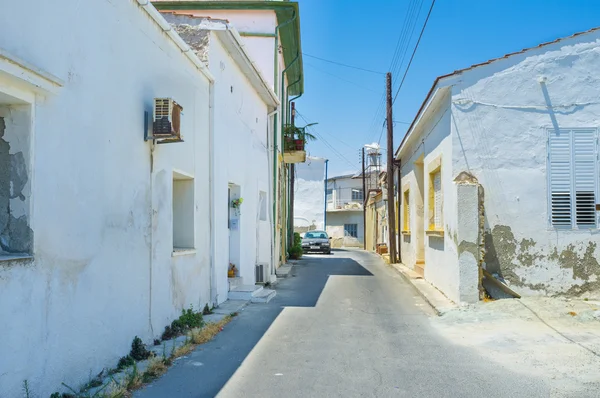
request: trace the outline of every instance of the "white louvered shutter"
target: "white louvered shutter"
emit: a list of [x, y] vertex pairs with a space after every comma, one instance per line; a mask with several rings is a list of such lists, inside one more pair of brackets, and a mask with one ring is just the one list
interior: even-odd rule
[[405, 230], [410, 230], [410, 194], [408, 191], [405, 196], [405, 204], [406, 208], [405, 213]]
[[571, 227], [572, 223], [571, 189], [572, 173], [572, 167], [571, 135], [570, 131], [558, 130], [560, 131], [550, 131], [549, 142], [548, 140], [549, 152], [550, 201], [551, 225], [561, 227]]
[[575, 222], [578, 228], [596, 228], [596, 214], [595, 205], [596, 185], [597, 177], [596, 172], [597, 168], [596, 153], [596, 130], [576, 130], [572, 132], [573, 139], [574, 179], [574, 187], [575, 195], [574, 200], [575, 218]]
[[434, 225], [435, 229], [442, 229], [443, 225], [442, 212], [442, 200], [441, 177], [441, 172], [439, 171], [434, 174], [433, 182], [434, 194]]
[[584, 229], [596, 227], [596, 207], [597, 181], [598, 177], [597, 170], [597, 158], [596, 129], [562, 130], [550, 130], [548, 142], [549, 160], [550, 220], [552, 226], [560, 227]]

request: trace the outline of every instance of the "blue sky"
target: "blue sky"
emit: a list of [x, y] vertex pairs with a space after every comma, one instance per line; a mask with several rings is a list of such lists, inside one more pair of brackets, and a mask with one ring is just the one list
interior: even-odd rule
[[[431, 16], [409, 72], [394, 106], [394, 146], [396, 147], [406, 132], [407, 124], [402, 124], [412, 120], [436, 77], [465, 67], [577, 32], [600, 26], [600, 0], [436, 0]], [[395, 93], [432, 0], [299, 0], [300, 7], [303, 53], [380, 72], [388, 71], [411, 4], [413, 12], [422, 3], [415, 30], [402, 66], [393, 78]], [[378, 140], [382, 131], [383, 115], [375, 121], [374, 117], [385, 88], [385, 76], [342, 67], [311, 58], [304, 55], [305, 95], [296, 102], [297, 112], [310, 122], [319, 122], [313, 131], [322, 139], [309, 145], [309, 155], [329, 158], [329, 176], [360, 169], [359, 151], [362, 145]], [[306, 124], [301, 117], [297, 117], [297, 126]], [[381, 138], [381, 144], [385, 147], [385, 131]]]

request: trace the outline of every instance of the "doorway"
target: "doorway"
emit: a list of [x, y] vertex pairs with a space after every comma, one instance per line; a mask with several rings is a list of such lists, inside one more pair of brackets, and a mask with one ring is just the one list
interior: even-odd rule
[[414, 270], [422, 276], [424, 276], [425, 268], [425, 221], [424, 198], [424, 156], [423, 154], [415, 161], [414, 166], [416, 181], [416, 191], [414, 197], [416, 221], [415, 224], [415, 258], [416, 258]]
[[236, 270], [235, 277], [239, 277], [241, 269], [240, 245], [241, 241], [240, 230], [240, 209], [234, 207], [234, 201], [241, 198], [241, 190], [239, 185], [229, 183], [228, 188], [228, 222], [229, 244], [229, 264], [235, 265]]

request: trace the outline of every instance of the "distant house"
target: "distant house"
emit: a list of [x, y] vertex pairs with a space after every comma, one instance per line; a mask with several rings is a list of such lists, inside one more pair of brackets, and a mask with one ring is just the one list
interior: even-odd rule
[[364, 236], [363, 208], [364, 196], [362, 185], [362, 178], [360, 174], [350, 174], [330, 178], [327, 180], [326, 203], [326, 230], [332, 238], [332, 247], [339, 247], [346, 246], [349, 247], [362, 247]]
[[297, 164], [295, 167], [296, 175], [294, 201], [294, 229], [296, 232], [303, 233], [309, 230], [324, 229], [325, 195], [325, 167], [326, 159], [315, 157], [307, 157], [306, 163]]
[[600, 291], [600, 257], [598, 131], [600, 124], [600, 74], [600, 29], [592, 30], [514, 53], [457, 71], [437, 78], [396, 153], [396, 158], [401, 164], [401, 179], [398, 185], [402, 262], [416, 270], [453, 300], [459, 302], [475, 302], [480, 296], [480, 266], [484, 277], [481, 281], [488, 291], [502, 281], [520, 295], [598, 295]]

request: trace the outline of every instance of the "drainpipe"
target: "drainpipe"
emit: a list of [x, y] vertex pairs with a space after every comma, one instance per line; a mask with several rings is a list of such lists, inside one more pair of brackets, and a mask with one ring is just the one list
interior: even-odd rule
[[327, 233], [326, 226], [326, 222], [327, 202], [328, 176], [328, 159], [326, 159], [325, 162], [325, 195], [324, 214], [324, 223], [323, 228]]
[[[277, 112], [274, 116], [273, 131], [274, 140], [273, 147], [273, 193], [274, 197], [273, 204], [273, 239], [275, 240], [277, 233], [277, 202], [279, 198], [277, 196], [278, 189], [277, 188], [278, 163], [277, 138], [278, 115]], [[279, 58], [279, 31], [280, 29], [296, 20], [297, 17], [295, 9], [291, 18], [276, 26], [275, 31], [274, 63], [274, 90], [276, 94], [278, 92]], [[283, 103], [283, 93], [280, 98], [280, 103]]]
[[[285, 109], [288, 109], [288, 105], [289, 101], [288, 100], [284, 100], [284, 96], [287, 96], [287, 92], [284, 92], [284, 87], [283, 83], [284, 81], [284, 77], [288, 69], [289, 69], [297, 62], [300, 57], [300, 52], [298, 52], [296, 56], [290, 63], [281, 73], [281, 101], [283, 101], [282, 106], [285, 106]], [[281, 143], [284, 140], [283, 136], [284, 124], [285, 120], [290, 115], [285, 115], [285, 119], [284, 117], [281, 118]], [[289, 229], [288, 230], [288, 235], [289, 237]], [[289, 87], [292, 85], [288, 85], [288, 89]], [[288, 219], [290, 218], [288, 213]], [[288, 244], [290, 243], [288, 238]], [[289, 194], [287, 198], [289, 199]], [[289, 224], [289, 220], [288, 220], [288, 224]], [[288, 188], [289, 190], [289, 183]], [[288, 204], [289, 207], [289, 200]], [[288, 177], [289, 179], [289, 174]]]

